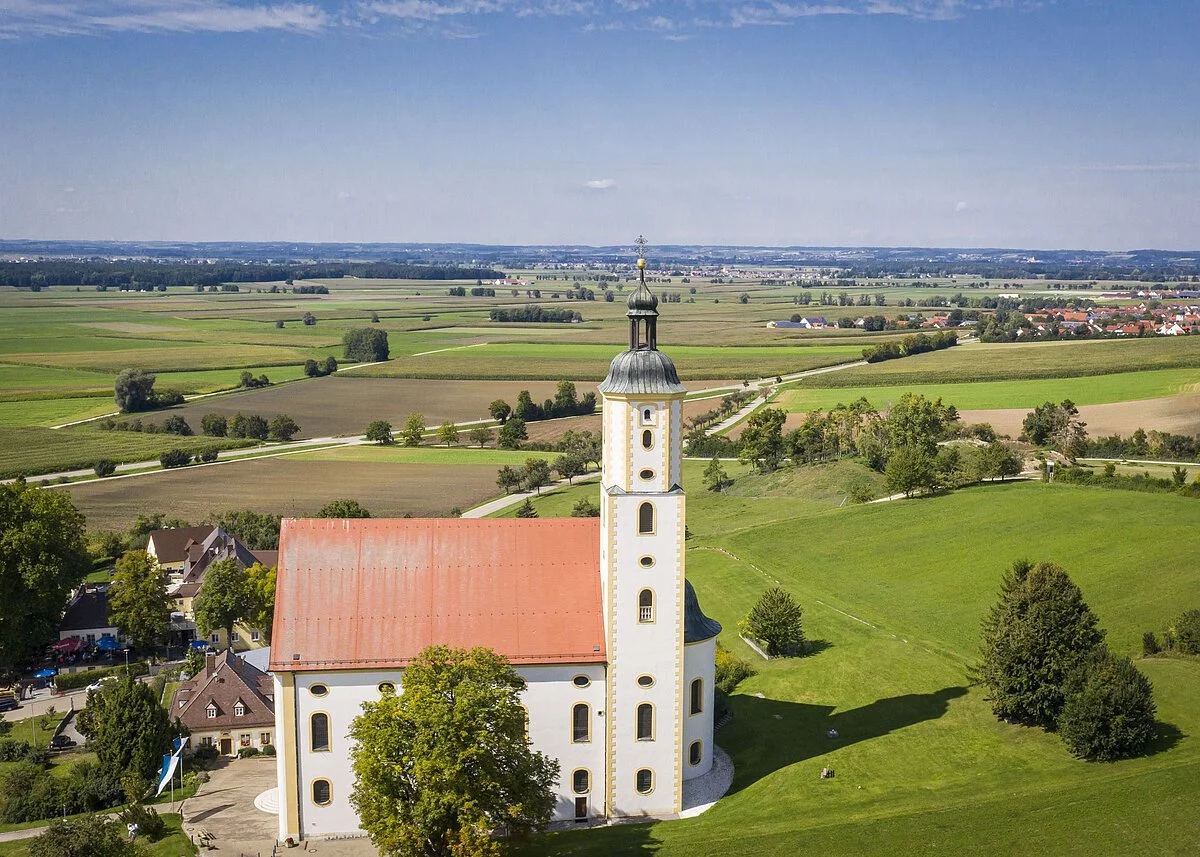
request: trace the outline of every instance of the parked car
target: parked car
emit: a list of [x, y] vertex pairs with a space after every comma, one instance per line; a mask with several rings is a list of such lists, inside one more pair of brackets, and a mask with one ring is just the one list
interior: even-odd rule
[[8, 693], [10, 694], [0, 694], [0, 711], [17, 710], [20, 706], [15, 694]]
[[55, 736], [49, 741], [49, 750], [65, 750], [77, 745], [76, 741], [65, 735], [60, 734]]
[[89, 692], [99, 691], [100, 690], [109, 683], [118, 681], [117, 676], [107, 676], [101, 678], [96, 682], [87, 686], [86, 690]]

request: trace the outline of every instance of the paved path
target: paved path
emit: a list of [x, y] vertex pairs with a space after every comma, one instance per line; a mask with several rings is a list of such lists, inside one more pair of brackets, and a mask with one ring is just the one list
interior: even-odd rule
[[[462, 518], [481, 518], [516, 504], [524, 502], [525, 499], [538, 496], [536, 492], [517, 492], [500, 497], [482, 504], [466, 511], [462, 514]], [[574, 478], [582, 482], [592, 481], [599, 478], [601, 474], [598, 471]], [[568, 487], [569, 483], [565, 480], [561, 480], [542, 487], [550, 489], [555, 488]]]
[[[752, 400], [732, 415], [706, 430], [706, 434], [711, 435], [721, 433], [732, 427], [752, 413], [767, 402], [767, 389], [780, 383], [771, 378], [764, 378], [750, 383], [750, 387], [762, 391], [761, 395]], [[867, 365], [865, 360], [853, 362], [788, 374], [780, 377], [784, 383], [808, 377], [846, 369], [854, 367]]]

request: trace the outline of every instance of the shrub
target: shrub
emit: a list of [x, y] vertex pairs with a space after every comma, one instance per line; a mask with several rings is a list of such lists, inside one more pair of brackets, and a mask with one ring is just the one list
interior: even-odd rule
[[1148, 631], [1144, 633], [1142, 643], [1143, 656], [1152, 656], [1161, 653], [1161, 646], [1156, 635], [1153, 631]]
[[163, 468], [175, 468], [185, 466], [191, 463], [191, 454], [185, 450], [179, 449], [171, 449], [162, 453], [160, 457], [160, 462]]
[[165, 822], [154, 809], [135, 802], [127, 807], [119, 816], [120, 821], [125, 825], [136, 824], [138, 829], [138, 834], [146, 836], [150, 841], [156, 841], [162, 837], [166, 830]]
[[0, 762], [15, 762], [25, 760], [28, 755], [33, 748], [28, 742], [21, 740], [6, 739], [0, 741]]
[[1200, 609], [1194, 609], [1185, 612], [1175, 620], [1171, 629], [1171, 636], [1178, 651], [1185, 654], [1200, 654]]
[[725, 694], [732, 693], [741, 681], [757, 673], [749, 662], [734, 655], [726, 649], [718, 642], [716, 647], [715, 662], [715, 688]]
[[389, 350], [387, 332], [378, 328], [355, 328], [346, 332], [343, 338], [344, 354], [345, 359], [366, 362], [378, 362], [388, 360]]
[[224, 415], [220, 414], [211, 413], [203, 416], [201, 420], [201, 425], [203, 434], [216, 437], [222, 437], [226, 436], [228, 427], [228, 420]]
[[215, 760], [218, 756], [218, 751], [215, 745], [209, 744], [201, 744], [196, 746], [192, 754], [193, 761], [201, 763]]
[[243, 747], [238, 750], [237, 757], [239, 758], [244, 758], [253, 757], [259, 755], [259, 751], [258, 748], [252, 747]]
[[219, 450], [215, 447], [204, 447], [196, 456], [198, 461], [208, 463], [218, 460]]
[[270, 757], [276, 756], [276, 750], [274, 746], [269, 744], [262, 746], [261, 751], [262, 755]]
[[[103, 677], [107, 676], [124, 674], [127, 667], [123, 666], [104, 668], [70, 674], [61, 673], [55, 677], [54, 682], [57, 689], [64, 692], [88, 686]], [[148, 674], [149, 668], [145, 662], [131, 662], [128, 668], [130, 674], [136, 677]]]
[[98, 459], [92, 467], [96, 476], [102, 478], [110, 476], [116, 473], [117, 463], [109, 459]]
[[194, 434], [193, 430], [182, 415], [174, 414], [167, 417], [164, 421], [161, 429], [166, 433], [174, 434], [182, 436], [190, 436]]
[[1084, 663], [1069, 676], [1064, 686], [1065, 701], [1057, 725], [1060, 734], [1073, 756], [1093, 761], [1107, 761], [1134, 755], [1142, 751], [1153, 735], [1156, 709], [1150, 683], [1137, 669], [1129, 658], [1116, 656], [1105, 646], [1099, 646]]

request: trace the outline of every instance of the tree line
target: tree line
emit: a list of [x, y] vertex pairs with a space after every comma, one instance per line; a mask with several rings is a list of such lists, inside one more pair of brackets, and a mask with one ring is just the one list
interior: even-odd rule
[[862, 357], [870, 364], [949, 348], [958, 344], [957, 334], [950, 331], [941, 331], [930, 335], [922, 333], [906, 336], [898, 342], [889, 342], [863, 348]]
[[489, 314], [490, 320], [496, 322], [562, 323], [583, 322], [583, 317], [579, 312], [568, 309], [544, 308], [535, 304], [517, 308], [499, 308], [491, 310]]
[[371, 279], [455, 280], [464, 279], [500, 279], [505, 273], [488, 268], [380, 262], [368, 263], [322, 263], [281, 266], [258, 263], [187, 264], [104, 260], [96, 259], [83, 261], [63, 260], [42, 260], [30, 262], [0, 262], [0, 285], [26, 288], [64, 285], [117, 287], [218, 286], [229, 283], [275, 282], [308, 279], [337, 279], [348, 277]]

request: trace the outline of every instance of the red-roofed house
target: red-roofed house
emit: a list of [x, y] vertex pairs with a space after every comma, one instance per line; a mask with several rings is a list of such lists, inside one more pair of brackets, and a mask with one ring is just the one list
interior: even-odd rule
[[615, 357], [600, 390], [603, 402], [604, 449], [599, 519], [286, 519], [282, 523], [270, 667], [275, 685], [280, 839], [361, 834], [358, 818], [348, 799], [354, 786], [348, 729], [364, 703], [403, 689], [404, 669], [422, 649], [435, 644], [490, 647], [507, 657], [528, 683], [523, 695], [532, 745], [561, 764], [554, 818], [561, 822], [678, 815], [690, 790], [713, 767], [714, 652], [720, 625], [704, 615], [684, 572], [684, 495], [681, 486], [681, 405], [686, 392], [671, 360], [656, 347], [657, 302], [642, 278], [627, 302], [631, 347]]

